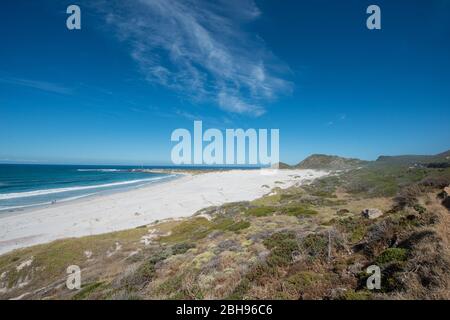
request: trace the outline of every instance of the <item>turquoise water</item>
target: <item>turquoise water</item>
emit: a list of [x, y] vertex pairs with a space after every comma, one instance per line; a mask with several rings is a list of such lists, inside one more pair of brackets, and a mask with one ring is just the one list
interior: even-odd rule
[[0, 212], [21, 210], [25, 208], [71, 200], [107, 192], [119, 191], [159, 182], [166, 181], [175, 177], [174, 175], [154, 173], [132, 172], [137, 167], [119, 166], [94, 166], [60, 165], [34, 165], [0, 164]]

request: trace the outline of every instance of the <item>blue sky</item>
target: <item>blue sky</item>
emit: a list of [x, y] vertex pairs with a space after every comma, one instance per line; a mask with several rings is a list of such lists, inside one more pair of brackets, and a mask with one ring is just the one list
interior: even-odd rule
[[[40, 1], [2, 0], [0, 17], [0, 162], [122, 164], [166, 164], [170, 162], [171, 132], [177, 128], [192, 128], [194, 120], [203, 120], [205, 128], [280, 128], [280, 157], [283, 162], [296, 163], [313, 152], [370, 159], [380, 155], [439, 153], [450, 148], [450, 129], [448, 115], [450, 100], [450, 3], [444, 0], [416, 1], [367, 1], [359, 0], [337, 1], [313, 0], [259, 1], [240, 0], [200, 1], [145, 0], [139, 1], [64, 1], [46, 0]], [[366, 7], [371, 4], [379, 4], [382, 14], [382, 30], [369, 31], [366, 27]], [[70, 3], [81, 6], [82, 30], [70, 31], [66, 28], [66, 8]]]

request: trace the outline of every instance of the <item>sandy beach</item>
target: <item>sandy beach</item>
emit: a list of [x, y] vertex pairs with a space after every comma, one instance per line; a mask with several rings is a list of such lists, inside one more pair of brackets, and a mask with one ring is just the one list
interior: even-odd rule
[[279, 170], [274, 174], [262, 174], [260, 170], [233, 170], [220, 172], [212, 172], [196, 175], [187, 174], [177, 179], [147, 186], [132, 190], [71, 201], [12, 215], [0, 217], [0, 254], [19, 248], [49, 242], [57, 239], [98, 234], [138, 227], [158, 220], [190, 216], [202, 208], [232, 202], [256, 199], [270, 192], [272, 188], [277, 187], [286, 188], [295, 184], [301, 184], [326, 174], [324, 171], [308, 170]]

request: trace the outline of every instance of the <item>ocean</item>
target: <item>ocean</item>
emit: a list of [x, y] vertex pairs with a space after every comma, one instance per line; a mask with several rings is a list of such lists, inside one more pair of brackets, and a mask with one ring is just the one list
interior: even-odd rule
[[40, 165], [18, 164], [0, 164], [0, 214], [7, 212], [12, 212], [38, 206], [48, 205], [104, 193], [120, 191], [169, 180], [177, 176], [172, 174], [138, 172], [132, 170], [142, 168], [127, 166], [98, 166], [76, 165]]

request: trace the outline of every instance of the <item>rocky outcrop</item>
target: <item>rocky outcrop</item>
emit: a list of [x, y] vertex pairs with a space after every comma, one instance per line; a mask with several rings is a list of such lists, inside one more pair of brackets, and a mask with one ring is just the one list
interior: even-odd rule
[[381, 210], [374, 208], [367, 208], [363, 210], [361, 214], [362, 214], [363, 217], [370, 219], [375, 219], [383, 215], [383, 213]]

